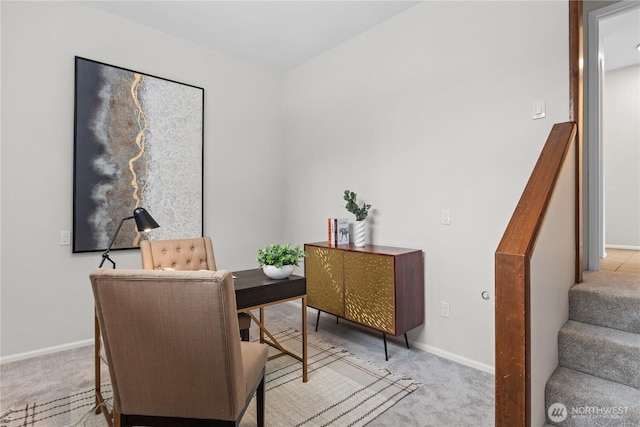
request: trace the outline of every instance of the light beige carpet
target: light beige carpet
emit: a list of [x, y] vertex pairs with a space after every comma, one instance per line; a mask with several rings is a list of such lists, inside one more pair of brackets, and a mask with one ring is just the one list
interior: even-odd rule
[[[308, 382], [303, 384], [301, 364], [290, 357], [281, 357], [268, 362], [266, 372], [265, 425], [270, 426], [364, 426], [403, 398], [417, 389], [421, 385], [408, 378], [401, 378], [384, 369], [362, 360], [343, 350], [322, 342], [309, 334], [308, 341]], [[99, 427], [107, 426], [103, 416], [92, 413], [94, 401], [93, 390], [81, 390], [70, 395], [46, 402], [29, 402], [13, 408], [0, 416], [0, 427], [35, 426], [66, 426], [71, 425]], [[286, 348], [301, 349], [301, 334], [291, 328], [274, 335]], [[255, 426], [255, 402], [251, 402], [242, 420], [241, 427]], [[110, 386], [106, 384], [103, 389], [104, 396], [110, 396]]]

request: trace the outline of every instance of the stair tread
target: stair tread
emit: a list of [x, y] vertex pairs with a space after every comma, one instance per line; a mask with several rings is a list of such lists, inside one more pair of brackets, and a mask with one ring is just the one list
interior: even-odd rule
[[569, 319], [561, 329], [561, 331], [575, 334], [586, 335], [595, 339], [603, 339], [613, 343], [622, 345], [636, 347], [640, 348], [640, 334], [621, 330], [599, 325], [590, 324]]
[[[604, 426], [618, 427], [635, 426], [640, 426], [640, 389], [628, 386], [563, 367], [558, 367], [548, 380], [545, 390], [545, 412], [547, 416], [547, 424], [569, 427]], [[549, 409], [557, 404], [561, 404], [565, 406], [567, 413], [566, 419], [555, 422], [549, 419]]]
[[636, 299], [640, 299], [640, 275], [636, 274], [630, 274], [602, 271], [588, 273], [583, 276], [583, 282], [572, 287], [572, 290], [580, 290], [624, 296]]
[[[640, 416], [640, 389], [618, 383], [567, 368], [562, 367], [558, 367], [549, 379], [547, 384], [547, 388], [558, 386], [559, 389], [571, 389], [570, 396], [582, 400], [587, 404], [593, 406], [597, 406], [603, 402], [608, 402], [612, 405], [630, 407]], [[549, 404], [555, 403], [553, 402], [546, 402]]]
[[640, 333], [640, 287], [640, 275], [616, 273], [612, 272], [598, 272], [586, 274], [583, 282], [572, 287], [569, 292], [569, 319], [581, 322], [603, 326], [635, 333]]
[[558, 339], [559, 365], [568, 368], [633, 387], [640, 387], [640, 339], [640, 334], [633, 333], [569, 320], [560, 330]]

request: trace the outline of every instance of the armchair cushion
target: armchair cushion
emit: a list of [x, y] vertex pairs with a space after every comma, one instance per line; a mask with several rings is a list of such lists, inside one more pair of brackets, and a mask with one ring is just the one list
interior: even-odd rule
[[154, 241], [144, 240], [140, 242], [143, 269], [153, 269], [172, 268], [176, 270], [216, 270], [215, 260], [211, 238], [209, 237], [201, 237], [199, 238], [192, 238], [168, 240], [156, 240]]

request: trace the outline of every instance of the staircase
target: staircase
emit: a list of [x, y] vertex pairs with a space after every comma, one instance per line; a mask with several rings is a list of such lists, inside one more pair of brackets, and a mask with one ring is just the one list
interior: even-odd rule
[[545, 395], [548, 425], [567, 427], [616, 426], [625, 427], [640, 426], [640, 275], [609, 272], [596, 272], [585, 274], [583, 283], [574, 286], [569, 293], [569, 321], [560, 329], [558, 340], [559, 366], [546, 383]]

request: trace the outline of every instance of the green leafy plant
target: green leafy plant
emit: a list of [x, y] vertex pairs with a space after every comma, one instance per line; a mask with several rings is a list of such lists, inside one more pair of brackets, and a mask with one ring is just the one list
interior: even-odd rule
[[279, 268], [285, 265], [290, 265], [299, 266], [299, 261], [308, 255], [301, 249], [299, 245], [292, 248], [289, 244], [271, 244], [262, 249], [258, 249], [258, 254], [257, 261], [260, 266], [271, 265], [277, 268]]
[[350, 212], [354, 214], [356, 218], [356, 221], [360, 221], [366, 219], [368, 212], [372, 205], [363, 203], [362, 207], [358, 207], [356, 200], [357, 195], [353, 192], [345, 189], [344, 196], [344, 200], [347, 201], [345, 208]]

